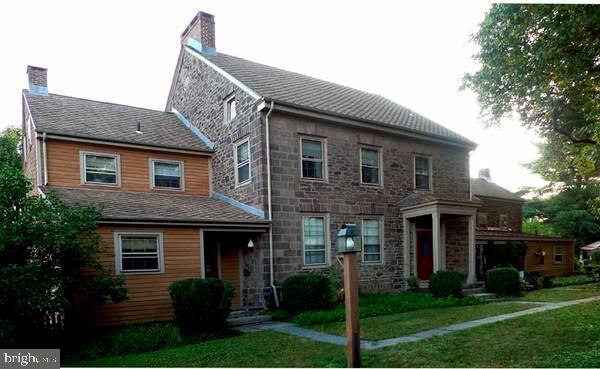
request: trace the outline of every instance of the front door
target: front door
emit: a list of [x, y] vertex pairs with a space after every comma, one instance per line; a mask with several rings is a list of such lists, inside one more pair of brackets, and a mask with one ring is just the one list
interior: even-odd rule
[[240, 262], [240, 248], [237, 243], [225, 234], [220, 232], [213, 232], [206, 234], [204, 245], [204, 273], [206, 278], [218, 278], [229, 282], [235, 287], [234, 295], [232, 301], [232, 307], [235, 309], [241, 307], [241, 295], [240, 291], [241, 285]]
[[417, 275], [420, 280], [429, 280], [429, 278], [433, 272], [433, 255], [432, 234], [432, 230], [416, 230], [416, 237], [417, 259]]

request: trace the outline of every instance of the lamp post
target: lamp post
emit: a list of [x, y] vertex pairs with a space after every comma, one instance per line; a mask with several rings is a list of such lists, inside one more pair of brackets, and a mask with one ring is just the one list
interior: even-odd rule
[[343, 255], [344, 263], [344, 282], [345, 302], [346, 320], [347, 354], [348, 367], [352, 368], [356, 368], [360, 367], [360, 340], [359, 317], [358, 275], [357, 264], [357, 253], [361, 251], [361, 241], [358, 229], [355, 224], [344, 224], [338, 233], [336, 246], [338, 253]]

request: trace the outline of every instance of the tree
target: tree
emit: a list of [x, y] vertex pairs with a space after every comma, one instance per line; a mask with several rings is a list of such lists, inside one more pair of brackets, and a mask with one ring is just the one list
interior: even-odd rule
[[19, 151], [19, 147], [21, 136], [20, 130], [17, 128], [13, 128], [9, 127], [0, 133], [0, 168], [5, 168], [9, 167], [14, 168], [21, 168], [21, 157]]
[[496, 124], [502, 117], [518, 112], [525, 127], [535, 129], [552, 145], [561, 145], [566, 141], [570, 146], [570, 154], [585, 156], [584, 161], [592, 161], [597, 170], [600, 156], [600, 6], [590, 5], [494, 4], [491, 8], [473, 39], [482, 48], [474, 57], [482, 66], [477, 72], [465, 75], [463, 87], [472, 89], [477, 93], [483, 116], [487, 124]]
[[51, 194], [47, 197], [27, 196], [32, 187], [19, 168], [2, 168], [0, 172], [0, 337], [2, 346], [23, 343], [33, 346], [33, 338], [48, 338], [51, 334], [63, 332], [60, 324], [55, 324], [59, 317], [64, 317], [64, 326], [69, 334], [77, 321], [75, 306], [76, 300], [85, 295], [88, 301], [101, 305], [108, 299], [120, 301], [126, 298], [126, 291], [120, 278], [113, 277], [98, 261], [97, 254], [101, 249], [100, 237], [95, 231], [102, 211], [96, 206], [70, 207]]

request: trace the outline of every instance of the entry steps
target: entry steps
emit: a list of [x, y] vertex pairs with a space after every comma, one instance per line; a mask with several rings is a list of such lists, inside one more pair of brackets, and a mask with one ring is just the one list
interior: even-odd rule
[[248, 309], [246, 310], [236, 310], [232, 311], [228, 317], [227, 322], [228, 326], [238, 326], [266, 322], [272, 320], [271, 315], [260, 314], [265, 310], [261, 309]]

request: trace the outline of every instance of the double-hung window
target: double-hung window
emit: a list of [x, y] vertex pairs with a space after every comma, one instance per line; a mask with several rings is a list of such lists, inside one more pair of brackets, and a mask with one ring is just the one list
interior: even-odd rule
[[152, 188], [178, 190], [183, 190], [183, 163], [179, 161], [175, 161], [152, 159], [151, 158]]
[[250, 158], [249, 139], [247, 138], [234, 146], [235, 168], [236, 172], [235, 173], [236, 185], [240, 185], [245, 184], [250, 182], [251, 175], [250, 170]]
[[304, 265], [322, 265], [326, 264], [326, 218], [323, 216], [307, 216], [303, 218], [303, 221]]
[[379, 150], [364, 148], [360, 148], [361, 179], [361, 183], [366, 184], [374, 185], [378, 185], [381, 183], [380, 174], [380, 154]]
[[426, 157], [416, 156], [414, 161], [415, 167], [414, 174], [415, 172], [415, 189], [422, 190], [431, 190], [431, 165], [430, 158]]
[[106, 154], [81, 152], [81, 160], [83, 169], [82, 172], [82, 182], [86, 184], [117, 185], [119, 184], [119, 156], [114, 154]]
[[554, 263], [557, 264], [562, 264], [564, 260], [564, 247], [562, 246], [554, 246]]
[[315, 139], [301, 138], [301, 144], [302, 178], [315, 179], [325, 179], [325, 170], [326, 164], [324, 151], [324, 141], [319, 139]]
[[228, 97], [225, 102], [225, 121], [228, 122], [232, 121], [236, 116], [237, 115], [236, 106], [236, 102], [235, 95], [231, 95], [233, 96]]
[[363, 219], [362, 225], [363, 245], [363, 262], [380, 262], [382, 259], [381, 230], [380, 219]]
[[126, 274], [127, 273], [159, 273], [164, 270], [163, 253], [163, 239], [161, 233], [136, 233], [120, 232], [115, 234], [116, 264], [118, 273]]

